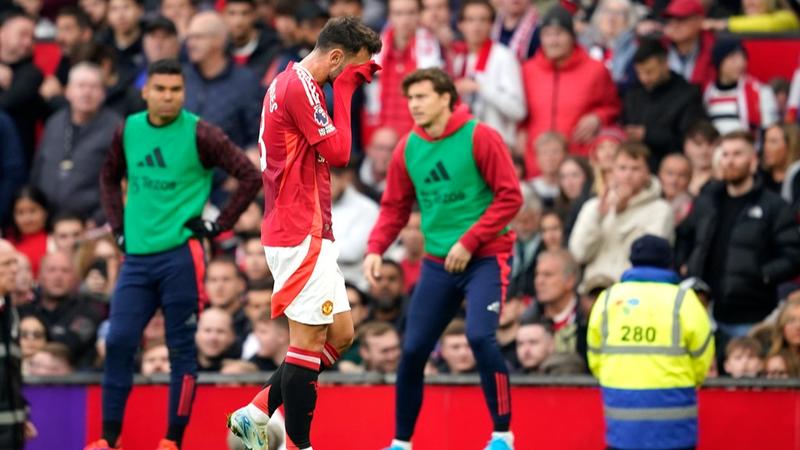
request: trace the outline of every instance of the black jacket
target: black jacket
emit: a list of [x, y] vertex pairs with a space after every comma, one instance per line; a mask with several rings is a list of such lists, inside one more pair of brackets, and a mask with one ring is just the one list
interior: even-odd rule
[[43, 114], [43, 102], [39, 94], [39, 89], [43, 79], [42, 72], [33, 64], [33, 59], [30, 57], [10, 65], [14, 77], [8, 90], [0, 88], [0, 109], [4, 109], [14, 120], [24, 149], [26, 153], [26, 163], [29, 168], [34, 152], [35, 132], [37, 121]]
[[0, 448], [11, 450], [23, 449], [24, 443], [24, 426], [27, 416], [27, 404], [22, 394], [21, 353], [18, 341], [19, 331], [19, 323], [18, 316], [9, 299], [0, 297]]
[[20, 308], [20, 314], [25, 315], [35, 315], [40, 318], [47, 327], [49, 335], [53, 341], [63, 343], [69, 348], [72, 362], [78, 368], [90, 366], [94, 360], [95, 354], [95, 342], [97, 329], [101, 321], [101, 306], [82, 298], [74, 297], [67, 297], [61, 301], [55, 310], [50, 311], [43, 307], [39, 299]]
[[19, 138], [15, 123], [0, 107], [0, 154], [0, 227], [4, 227], [10, 223], [12, 217], [13, 201], [15, 193], [26, 181], [28, 172], [26, 166], [26, 154]]
[[792, 278], [800, 272], [800, 231], [789, 206], [776, 194], [767, 190], [758, 181], [750, 192], [745, 194], [747, 203], [734, 224], [728, 246], [724, 273], [718, 274], [705, 273], [717, 225], [720, 204], [726, 188], [723, 182], [710, 182], [695, 201], [693, 212], [677, 228], [676, 260], [679, 265], [686, 265], [688, 276], [694, 276], [704, 279], [719, 277], [720, 292], [713, 293], [715, 318], [726, 323], [753, 323], [761, 320], [771, 313], [777, 305], [777, 285]]
[[256, 76], [262, 82], [268, 69], [276, 57], [281, 53], [282, 47], [277, 34], [271, 27], [264, 27], [259, 29], [258, 43], [252, 54], [248, 57], [246, 65]]
[[702, 96], [698, 87], [690, 84], [679, 75], [670, 71], [670, 78], [664, 83], [649, 91], [640, 85], [634, 87], [628, 90], [624, 98], [622, 117], [623, 125], [642, 125], [646, 128], [644, 142], [653, 153], [650, 160], [651, 170], [656, 171], [661, 159], [668, 153], [681, 151], [683, 137], [689, 126], [697, 120], [706, 116], [702, 101]]

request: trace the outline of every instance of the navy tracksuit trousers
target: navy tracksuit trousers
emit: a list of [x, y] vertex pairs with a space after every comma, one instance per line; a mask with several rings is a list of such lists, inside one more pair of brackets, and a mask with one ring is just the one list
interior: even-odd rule
[[423, 262], [421, 274], [408, 307], [402, 355], [397, 375], [396, 394], [396, 438], [407, 442], [411, 438], [422, 403], [424, 367], [441, 334], [457, 313], [462, 302], [466, 297], [466, 330], [467, 338], [477, 361], [483, 391], [496, 431], [508, 431], [511, 415], [510, 392], [508, 380], [508, 369], [496, 340], [496, 332], [509, 270], [508, 260], [498, 256], [478, 258], [471, 261], [463, 273], [452, 274], [445, 271], [443, 263], [427, 258]]
[[185, 244], [172, 250], [150, 255], [125, 255], [118, 282], [111, 301], [110, 325], [106, 343], [106, 357], [103, 381], [103, 422], [122, 422], [126, 403], [131, 389], [135, 367], [134, 359], [142, 337], [143, 330], [157, 309], [162, 308], [165, 320], [166, 337], [171, 367], [169, 405], [169, 427], [183, 429], [188, 422], [195, 391], [197, 364], [195, 341], [199, 306], [199, 296], [204, 270], [202, 248], [197, 240], [191, 240]]

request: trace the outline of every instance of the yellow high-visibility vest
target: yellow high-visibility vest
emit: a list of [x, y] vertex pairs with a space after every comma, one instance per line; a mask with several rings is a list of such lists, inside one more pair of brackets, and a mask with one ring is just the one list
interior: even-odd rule
[[707, 312], [691, 289], [682, 289], [671, 283], [645, 282], [637, 281], [618, 283], [602, 293], [592, 310], [587, 333], [588, 359], [590, 369], [604, 387], [631, 389], [690, 387], [699, 386], [705, 378], [714, 354], [713, 336]]

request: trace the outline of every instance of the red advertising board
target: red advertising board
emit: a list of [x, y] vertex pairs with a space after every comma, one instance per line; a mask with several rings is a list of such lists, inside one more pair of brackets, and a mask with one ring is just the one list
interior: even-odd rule
[[[758, 390], [711, 388], [700, 392], [700, 450], [783, 450], [800, 449], [800, 390]], [[603, 422], [599, 390], [595, 388], [516, 386], [513, 390], [513, 430], [516, 436], [517, 449], [582, 450], [603, 448]], [[321, 386], [317, 412], [313, 427], [312, 438], [316, 448], [322, 450], [377, 450], [386, 446], [392, 438], [394, 401], [393, 385], [374, 386]], [[482, 450], [491, 431], [489, 418], [478, 386], [437, 386], [426, 386], [426, 397], [414, 440], [415, 450]], [[199, 389], [184, 448], [188, 450], [226, 450], [225, 414], [250, 400], [258, 388], [202, 385]], [[166, 429], [167, 386], [136, 386], [130, 399], [123, 434], [125, 450], [153, 450]], [[100, 435], [100, 387], [89, 386], [87, 398], [87, 435], [93, 438]]]

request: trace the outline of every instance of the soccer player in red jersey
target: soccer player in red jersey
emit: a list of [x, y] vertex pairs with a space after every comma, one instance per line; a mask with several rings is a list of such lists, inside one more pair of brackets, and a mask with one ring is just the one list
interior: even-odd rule
[[[272, 299], [272, 317], [286, 314], [290, 325], [290, 345], [284, 362], [251, 403], [233, 413], [228, 419], [228, 427], [250, 449], [266, 449], [266, 425], [269, 418], [280, 405], [284, 403], [286, 431], [296, 449], [312, 449], [309, 434], [316, 401], [316, 387], [320, 367], [329, 367], [352, 342], [354, 330], [343, 278], [338, 266], [331, 225], [330, 165], [343, 168], [349, 161], [351, 142], [350, 111], [353, 92], [364, 82], [369, 82], [380, 67], [370, 58], [381, 49], [381, 41], [377, 34], [355, 18], [337, 18], [329, 21], [321, 32], [314, 50], [299, 63], [290, 65], [273, 80], [264, 99], [260, 134], [261, 168], [265, 194], [265, 216], [262, 226], [262, 239], [268, 264], [275, 279], [275, 289]], [[321, 84], [333, 83], [334, 98], [333, 119], [329, 116]]]

